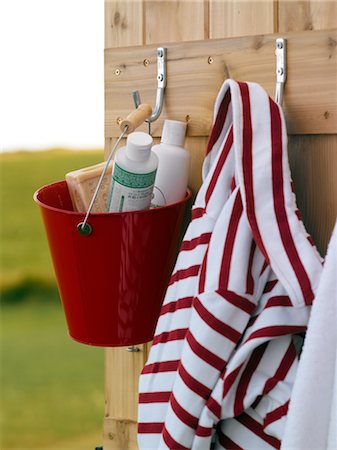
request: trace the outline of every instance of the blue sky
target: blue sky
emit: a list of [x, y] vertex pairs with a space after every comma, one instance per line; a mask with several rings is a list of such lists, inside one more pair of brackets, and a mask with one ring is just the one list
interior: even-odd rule
[[59, 146], [74, 148], [103, 147], [104, 137], [104, 6], [104, 0], [0, 0], [0, 143], [2, 151], [21, 149], [35, 150]]

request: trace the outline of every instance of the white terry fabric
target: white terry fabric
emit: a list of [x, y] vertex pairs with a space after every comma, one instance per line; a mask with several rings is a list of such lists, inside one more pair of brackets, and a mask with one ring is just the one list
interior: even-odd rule
[[165, 297], [148, 360], [140, 376], [139, 391], [138, 441], [140, 450], [161, 449], [200, 450], [229, 448], [266, 449], [279, 448], [289, 401], [298, 363], [294, 335], [305, 331], [321, 271], [321, 260], [301, 222], [292, 190], [287, 153], [287, 134], [282, 111], [258, 84], [225, 80], [215, 103], [214, 120], [203, 168], [203, 183], [192, 210], [192, 220], [186, 233]]
[[284, 438], [281, 448], [285, 450], [294, 449], [298, 450], [307, 449], [337, 449], [337, 315], [337, 223], [329, 244], [324, 267], [316, 296], [314, 300], [302, 353], [296, 378], [290, 403]]

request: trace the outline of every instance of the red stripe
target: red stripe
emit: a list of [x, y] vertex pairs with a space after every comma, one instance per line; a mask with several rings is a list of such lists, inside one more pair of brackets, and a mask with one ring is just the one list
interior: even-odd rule
[[171, 392], [167, 392], [158, 392], [140, 393], [139, 396], [139, 403], [165, 403], [169, 401]]
[[272, 307], [280, 307], [278, 306], [287, 307], [292, 306], [292, 304], [289, 297], [287, 296], [273, 296], [275, 297], [271, 297], [267, 302], [265, 306], [265, 308]]
[[281, 238], [284, 248], [298, 281], [306, 304], [311, 304], [314, 296], [308, 275], [300, 259], [292, 236], [289, 224], [285, 205], [283, 172], [282, 159], [282, 124], [278, 105], [277, 105], [269, 98], [271, 117], [272, 154], [272, 179], [274, 203], [274, 209]]
[[188, 448], [183, 446], [172, 438], [172, 437], [167, 430], [165, 426], [162, 433], [162, 435], [163, 439], [169, 449], [180, 450], [189, 450]]
[[290, 326], [284, 325], [286, 326], [273, 326], [262, 328], [254, 332], [250, 335], [246, 341], [247, 342], [250, 340], [258, 338], [265, 338], [282, 336], [284, 335], [298, 333], [302, 332], [306, 330], [306, 327], [301, 325], [295, 326]]
[[216, 165], [216, 167], [212, 175], [212, 177], [207, 189], [205, 196], [205, 201], [206, 205], [207, 205], [216, 185], [218, 181], [218, 179], [222, 170], [226, 160], [232, 147], [233, 141], [233, 127], [231, 127], [231, 128], [224, 144], [223, 150], [221, 152], [220, 157]]
[[170, 400], [170, 404], [176, 416], [186, 425], [193, 429], [196, 429], [198, 425], [198, 418], [192, 415], [186, 410], [181, 406], [173, 394], [172, 393]]
[[144, 374], [152, 373], [171, 372], [176, 371], [178, 367], [180, 360], [170, 360], [172, 361], [156, 362], [151, 364], [147, 364], [143, 369], [141, 373]]
[[265, 428], [272, 423], [280, 419], [286, 415], [287, 415], [289, 403], [289, 399], [287, 402], [279, 407], [273, 411], [267, 414], [264, 420], [264, 428]]
[[228, 228], [224, 247], [222, 260], [221, 265], [221, 269], [219, 281], [219, 289], [224, 290], [228, 288], [228, 284], [231, 265], [232, 255], [237, 231], [240, 219], [242, 215], [243, 209], [241, 197], [239, 190], [236, 195]]
[[192, 209], [191, 216], [192, 220], [199, 218], [203, 216], [205, 212], [205, 208], [197, 207], [199, 208], [196, 208]]
[[200, 425], [198, 425], [198, 426], [195, 433], [197, 436], [204, 437], [208, 437], [212, 435], [213, 427], [204, 427]]
[[233, 175], [231, 185], [231, 191], [232, 193], [235, 189], [236, 185], [235, 177]]
[[180, 309], [190, 308], [192, 305], [193, 298], [192, 296], [190, 297], [186, 297], [173, 301], [162, 306], [160, 314], [161, 316], [167, 313], [170, 313]]
[[202, 319], [205, 322], [214, 330], [226, 338], [235, 343], [241, 338], [241, 333], [236, 330], [217, 318], [210, 312], [206, 309], [197, 296], [194, 300], [193, 305], [194, 308]]
[[307, 239], [311, 245], [312, 246], [314, 247], [315, 245], [315, 243], [313, 239], [309, 234], [307, 237]]
[[198, 291], [199, 294], [203, 292], [204, 292], [205, 288], [206, 274], [207, 261], [208, 253], [208, 247], [205, 254], [201, 267], [200, 274], [199, 278]]
[[252, 302], [244, 297], [240, 296], [234, 292], [233, 291], [225, 290], [217, 290], [216, 292], [221, 296], [229, 303], [242, 310], [249, 314], [253, 312], [256, 307], [256, 305]]
[[221, 415], [221, 405], [212, 397], [210, 397], [206, 405], [208, 409], [212, 412], [217, 419], [220, 419]]
[[198, 246], [204, 244], [208, 244], [212, 235], [212, 233], [205, 233], [201, 235], [200, 236], [188, 241], [183, 241], [181, 246], [180, 251], [186, 251], [195, 249]]
[[207, 349], [198, 342], [196, 340], [192, 334], [190, 330], [186, 335], [186, 339], [194, 353], [205, 362], [207, 363], [219, 371], [221, 371], [227, 362], [225, 361]]
[[181, 378], [188, 388], [206, 400], [210, 395], [212, 391], [212, 390], [200, 382], [196, 379], [189, 373], [187, 371], [181, 363], [179, 367], [178, 372]]
[[245, 450], [237, 444], [228, 437], [227, 435], [223, 434], [221, 430], [217, 430], [218, 435], [219, 439], [219, 442], [224, 449], [229, 450]]
[[141, 434], [146, 434], [150, 433], [159, 434], [162, 432], [164, 425], [165, 424], [161, 422], [159, 423], [153, 422], [149, 423], [139, 422], [138, 425], [138, 433]]
[[165, 332], [162, 333], [154, 337], [152, 346], [153, 345], [155, 345], [159, 343], [163, 343], [175, 340], [183, 340], [188, 330], [188, 328], [183, 328], [185, 329], [176, 329], [171, 331]]
[[254, 255], [256, 247], [256, 245], [255, 241], [252, 241], [251, 245], [249, 258], [247, 271], [246, 282], [246, 293], [249, 294], [253, 294], [254, 290], [254, 280], [252, 274], [252, 268]]
[[269, 264], [268, 265], [267, 261], [264, 261], [264, 263], [261, 269], [260, 276], [262, 275], [265, 270], [268, 266]]
[[224, 126], [225, 120], [227, 115], [228, 109], [231, 99], [230, 89], [228, 89], [224, 96], [219, 108], [210, 136], [208, 141], [207, 146], [206, 154], [208, 154], [212, 149], [214, 145], [217, 141], [219, 137]]
[[255, 212], [254, 188], [253, 183], [253, 168], [252, 145], [252, 126], [250, 110], [250, 99], [248, 85], [242, 82], [238, 82], [241, 94], [243, 111], [243, 134], [242, 138], [243, 150], [242, 158], [243, 172], [245, 190], [246, 204], [247, 202], [246, 209], [247, 215], [254, 238], [260, 250], [268, 262], [269, 259], [263, 243], [256, 219]]
[[267, 293], [272, 291], [272, 290], [278, 282], [278, 280], [272, 280], [267, 282], [263, 291], [263, 293]]
[[264, 343], [266, 344], [260, 346], [252, 352], [252, 354], [243, 372], [237, 387], [235, 400], [234, 405], [234, 416], [237, 416], [243, 412], [245, 408], [244, 405], [244, 401], [250, 381], [256, 370], [264, 354], [267, 347], [268, 343]]
[[292, 365], [297, 358], [297, 353], [293, 342], [291, 342], [275, 373], [273, 377], [268, 380], [265, 384], [263, 391], [263, 395], [265, 395], [273, 389], [278, 383], [280, 381], [284, 380]]
[[239, 373], [243, 365], [243, 362], [242, 364], [229, 374], [225, 376], [223, 388], [223, 398], [225, 398], [225, 397], [233, 385], [236, 380]]
[[201, 265], [195, 265], [188, 268], [179, 270], [172, 275], [169, 284], [170, 285], [180, 280], [188, 278], [193, 276], [197, 276], [199, 272], [200, 266]]
[[256, 435], [273, 447], [276, 449], [280, 449], [281, 442], [277, 439], [273, 437], [268, 435], [264, 432], [263, 427], [260, 423], [256, 421], [245, 413], [244, 413], [240, 415], [240, 416], [236, 418], [236, 420], [251, 431]]

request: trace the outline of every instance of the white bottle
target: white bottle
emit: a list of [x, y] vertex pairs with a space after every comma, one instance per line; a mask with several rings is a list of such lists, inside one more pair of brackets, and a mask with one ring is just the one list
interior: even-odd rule
[[157, 173], [155, 181], [154, 197], [152, 201], [152, 206], [155, 207], [172, 204], [181, 200], [185, 197], [187, 187], [190, 164], [190, 153], [183, 147], [185, 139], [186, 128], [187, 124], [183, 122], [171, 120], [165, 120], [162, 134], [161, 143], [152, 147], [153, 152], [157, 155], [159, 160]]
[[129, 211], [140, 210], [149, 208], [152, 200], [154, 183], [158, 164], [158, 158], [151, 150], [153, 141], [151, 136], [143, 132], [135, 132], [129, 134], [127, 139], [126, 146], [121, 148], [117, 151], [113, 171], [107, 210], [110, 212], [117, 211]]

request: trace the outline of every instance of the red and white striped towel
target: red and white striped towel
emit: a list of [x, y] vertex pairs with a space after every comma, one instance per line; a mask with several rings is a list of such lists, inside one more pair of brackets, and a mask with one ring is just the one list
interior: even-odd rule
[[143, 450], [162, 449], [279, 449], [289, 400], [298, 362], [296, 343], [299, 334], [305, 331], [312, 302], [322, 269], [322, 261], [300, 219], [292, 190], [287, 153], [287, 135], [282, 111], [258, 84], [225, 80], [216, 100], [214, 120], [203, 168], [204, 181], [194, 204], [191, 222], [185, 236], [161, 311], [149, 357], [140, 377], [138, 438], [139, 448]]

